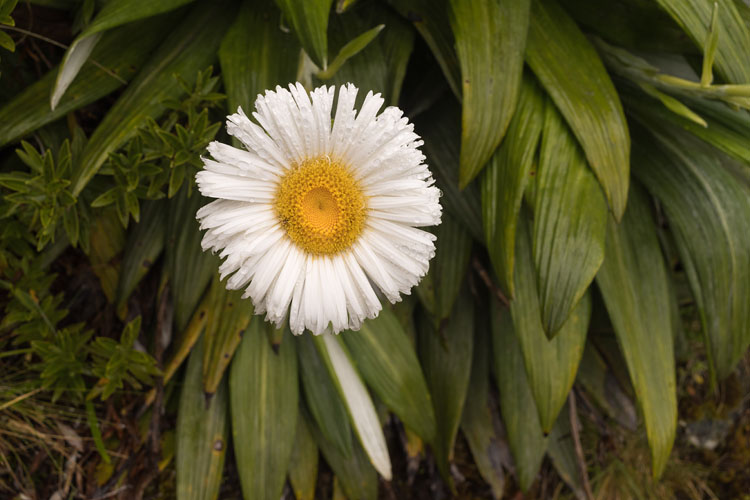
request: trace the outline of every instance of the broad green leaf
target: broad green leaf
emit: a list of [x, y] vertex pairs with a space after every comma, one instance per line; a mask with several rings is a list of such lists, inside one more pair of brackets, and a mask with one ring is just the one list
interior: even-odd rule
[[52, 111], [56, 108], [61, 98], [99, 41], [104, 31], [141, 19], [148, 18], [172, 10], [193, 0], [119, 0], [105, 3], [101, 10], [87, 27], [76, 38], [67, 49], [60, 66], [50, 100]]
[[665, 121], [684, 129], [708, 143], [750, 166], [750, 149], [747, 145], [747, 139], [750, 135], [750, 112], [744, 109], [733, 109], [723, 103], [704, 99], [681, 97], [689, 108], [695, 111], [707, 123], [705, 127], [668, 111], [648, 101], [634, 95], [623, 93], [626, 106], [629, 111], [633, 111], [650, 125], [657, 125], [662, 128]]
[[293, 35], [283, 32], [278, 24], [281, 15], [272, 2], [254, 2], [243, 2], [236, 19], [224, 37], [218, 52], [227, 99], [227, 110], [233, 114], [241, 105], [248, 113], [258, 94], [279, 85], [284, 85], [295, 80], [299, 55], [299, 45]]
[[627, 429], [636, 430], [638, 416], [633, 402], [621, 387], [605, 361], [591, 342], [587, 342], [578, 370], [576, 378], [576, 383], [583, 388], [597, 406], [608, 416]]
[[352, 362], [351, 356], [338, 338], [331, 334], [327, 333], [313, 338], [320, 355], [323, 360], [346, 407], [350, 422], [372, 465], [385, 480], [390, 481], [392, 477], [392, 472], [390, 458], [379, 418], [372, 400], [360, 376]]
[[526, 51], [526, 61], [529, 65], [568, 123], [583, 148], [591, 168], [602, 186], [610, 207], [618, 221], [624, 212], [627, 199], [629, 174], [630, 137], [618, 95], [595, 49], [565, 11], [553, 0], [539, 0], [532, 3], [531, 16]]
[[346, 61], [360, 52], [371, 43], [383, 29], [386, 25], [380, 24], [362, 33], [354, 38], [343, 46], [327, 69], [316, 74], [317, 77], [324, 80], [332, 77]]
[[221, 384], [215, 394], [206, 400], [201, 379], [203, 352], [203, 341], [199, 341], [190, 356], [181, 393], [177, 418], [175, 466], [177, 476], [176, 483], [176, 495], [179, 500], [214, 500], [218, 498], [219, 490], [223, 477], [223, 468], [228, 442], [228, 405], [226, 384]]
[[642, 90], [653, 97], [657, 98], [664, 106], [666, 108], [674, 114], [686, 119], [704, 128], [708, 127], [707, 122], [699, 115], [693, 111], [687, 106], [677, 99], [668, 94], [661, 91], [651, 85], [641, 81], [640, 86]]
[[327, 66], [328, 52], [327, 30], [330, 10], [333, 0], [275, 0], [284, 15], [284, 21], [290, 26], [297, 36], [304, 50], [317, 66], [325, 70]]
[[276, 500], [280, 498], [286, 477], [297, 427], [298, 409], [298, 382], [296, 346], [288, 329], [282, 343], [274, 351], [268, 341], [265, 328], [276, 328], [271, 324], [256, 320], [251, 323], [232, 362], [229, 376], [230, 404], [235, 458], [244, 498]]
[[437, 431], [433, 446], [433, 450], [440, 472], [444, 479], [452, 485], [452, 477], [449, 470], [449, 464], [453, 457], [453, 448], [468, 390], [472, 356], [474, 328], [474, 309], [469, 293], [465, 290], [456, 302], [449, 318], [436, 330], [429, 319], [423, 316], [418, 325], [418, 344], [420, 358], [432, 399], [437, 420]]
[[465, 229], [449, 215], [444, 214], [440, 225], [436, 231], [436, 255], [427, 274], [417, 288], [415, 289], [424, 306], [433, 316], [436, 324], [445, 319], [450, 315], [468, 268], [471, 248], [471, 239]]
[[197, 211], [207, 200], [195, 192], [188, 198], [186, 186], [175, 197], [170, 200], [167, 226], [166, 255], [165, 271], [170, 279], [175, 322], [178, 331], [184, 331], [211, 277], [217, 273], [219, 259], [210, 252], [204, 252], [201, 247], [202, 234], [195, 216]]
[[422, 136], [424, 142], [423, 151], [427, 158], [426, 162], [436, 179], [436, 183], [442, 192], [441, 205], [463, 225], [475, 240], [482, 241], [482, 213], [479, 193], [476, 184], [469, 185], [461, 192], [458, 187], [458, 172], [460, 133], [458, 125], [460, 121], [460, 111], [455, 103], [439, 102], [428, 111], [419, 115], [415, 122], [415, 131]]
[[[475, 330], [475, 341], [468, 394], [463, 410], [460, 427], [469, 445], [472, 455], [482, 477], [490, 486], [494, 499], [502, 498], [505, 486], [504, 459], [509, 453], [504, 437], [501, 433], [496, 399], [490, 396], [490, 362], [491, 352], [489, 324], [479, 324]], [[478, 317], [479, 322], [486, 323], [489, 318]]]
[[733, 161], [684, 133], [666, 128], [655, 129], [656, 141], [642, 141], [634, 152], [638, 156], [633, 171], [660, 201], [668, 220], [699, 311], [714, 375], [722, 380], [732, 372], [750, 344], [750, 308], [747, 303], [750, 292], [750, 190], [747, 180], [732, 172]]
[[675, 370], [667, 272], [659, 246], [655, 227], [645, 194], [639, 189], [633, 189], [629, 198], [627, 212], [619, 225], [610, 217], [604, 261], [596, 278], [625, 360], [636, 395], [644, 417], [647, 435], [651, 450], [653, 475], [658, 478], [664, 469], [675, 437], [677, 412]]
[[[109, 94], [130, 80], [148, 57], [155, 46], [164, 36], [165, 26], [169, 21], [164, 15], [115, 29], [103, 35], [100, 42], [94, 50], [88, 63], [84, 65], [78, 76], [72, 83], [54, 111], [50, 110], [48, 99], [56, 77], [56, 69], [52, 70], [25, 89], [0, 109], [0, 146], [13, 142], [44, 125]], [[111, 75], [91, 62], [95, 61], [109, 70]]]
[[516, 241], [516, 264], [515, 268], [516, 296], [510, 305], [516, 335], [524, 358], [528, 382], [535, 401], [541, 426], [546, 433], [550, 431], [560, 410], [564, 404], [575, 379], [576, 372], [583, 352], [591, 311], [591, 300], [589, 295], [584, 295], [553, 339], [548, 339], [541, 321], [541, 309], [537, 291], [534, 269], [531, 257], [528, 224], [524, 221], [520, 221]]
[[462, 95], [462, 130], [459, 175], [459, 187], [463, 188], [480, 172], [492, 155], [503, 137], [516, 107], [523, 68], [523, 58], [529, 21], [530, 0], [451, 0], [449, 17], [455, 38], [456, 50], [461, 69]]
[[588, 288], [603, 260], [607, 218], [607, 205], [600, 187], [591, 171], [587, 167], [584, 155], [555, 107], [548, 102], [542, 136], [539, 166], [536, 178], [533, 231], [533, 258], [538, 275], [539, 295], [542, 325], [549, 338], [557, 333]]
[[504, 140], [491, 159], [481, 179], [482, 218], [484, 225], [485, 240], [492, 263], [502, 287], [512, 299], [515, 293], [513, 274], [514, 270], [516, 229], [524, 192], [529, 181], [536, 154], [537, 146], [544, 121], [544, 97], [534, 77], [525, 72], [521, 84], [518, 103]]
[[750, 82], [750, 28], [742, 19], [732, 0], [656, 0], [674, 19], [693, 40], [700, 47], [705, 50], [707, 43], [711, 44], [711, 38], [707, 36], [710, 30], [714, 4], [718, 4], [718, 27], [717, 32], [719, 40], [715, 56], [715, 65], [721, 77], [730, 83], [743, 84]]
[[126, 244], [123, 254], [122, 266], [119, 278], [115, 302], [118, 310], [122, 310], [126, 305], [126, 301], [142, 278], [146, 275], [160, 255], [164, 247], [167, 230], [167, 207], [164, 199], [144, 202], [141, 221], [132, 227], [128, 235]]
[[553, 465], [560, 476], [568, 485], [578, 499], [587, 499], [578, 465], [578, 461], [576, 457], [574, 444], [571, 432], [570, 410], [567, 402], [559, 415], [548, 437], [548, 453]]
[[119, 221], [115, 210], [110, 208], [104, 210], [94, 218], [90, 231], [90, 250], [88, 255], [92, 270], [98, 277], [104, 294], [110, 303], [114, 302], [121, 266], [120, 257], [125, 245], [125, 231]]
[[[338, 479], [349, 500], [376, 500], [378, 492], [378, 477], [362, 447], [357, 440], [351, 438], [351, 430], [347, 427], [353, 446], [352, 452], [348, 454], [342, 453], [340, 449], [327, 440], [317, 427], [311, 426], [311, 431], [326, 461]], [[310, 422], [312, 420], [306, 417], [306, 421]], [[302, 412], [301, 417], [307, 415]]]
[[368, 91], [380, 92], [388, 105], [397, 105], [404, 77], [414, 43], [414, 33], [407, 23], [384, 6], [372, 2], [345, 14], [335, 16], [331, 19], [330, 34], [330, 42], [332, 49], [337, 49], [341, 52], [366, 30], [370, 29], [375, 22], [386, 26], [380, 34], [358, 53], [354, 55], [331, 76], [330, 80], [320, 82], [340, 86], [350, 82], [360, 89], [356, 105], [360, 106]]
[[395, 315], [387, 306], [382, 310], [377, 318], [366, 320], [359, 331], [341, 333], [341, 338], [351, 354], [358, 371], [384, 404], [398, 416], [405, 425], [427, 442], [431, 442], [435, 433], [435, 417], [429, 392], [413, 346]]
[[133, 136], [149, 117], [156, 118], [166, 110], [165, 101], [179, 96], [183, 92], [175, 75], [179, 75], [189, 84], [193, 83], [199, 71], [204, 69], [213, 62], [222, 36], [227, 29], [235, 9], [228, 1], [200, 2], [170, 34], [107, 113], [90, 138], [73, 178], [72, 194], [77, 195], [95, 174], [109, 155]]
[[297, 421], [297, 428], [295, 433], [294, 444], [291, 455], [288, 474], [290, 483], [296, 500], [314, 500], [315, 496], [315, 489], [318, 470], [318, 447], [310, 430], [309, 425], [314, 425], [312, 422], [308, 424], [306, 420], [306, 413], [300, 412]]
[[304, 391], [306, 403], [319, 430], [330, 445], [335, 447], [341, 455], [349, 456], [353, 454], [351, 431], [346, 408], [330, 375], [323, 360], [316, 349], [312, 339], [309, 335], [303, 335], [295, 339], [299, 358], [302, 386]]
[[495, 371], [500, 398], [500, 409], [507, 432], [509, 445], [516, 464], [516, 476], [523, 491], [527, 491], [533, 482], [540, 468], [547, 446], [546, 439], [540, 425], [538, 418], [534, 418], [537, 412], [530, 386], [528, 381], [522, 352], [517, 339], [510, 313], [499, 306], [496, 301], [492, 301], [492, 310], [491, 314]]
[[[254, 311], [252, 303], [249, 299], [242, 299], [243, 290], [228, 290], [217, 274], [214, 278], [209, 291], [209, 305], [204, 336], [205, 351], [204, 353], [202, 378], [206, 394], [210, 395], [214, 393], [219, 385], [228, 366], [251, 320]], [[261, 322], [262, 318], [258, 317], [253, 321]], [[250, 328], [248, 334], [255, 330]]]
[[460, 98], [461, 94], [461, 77], [459, 64], [455, 51], [455, 42], [448, 16], [449, 0], [389, 0], [390, 4], [404, 17], [412, 22], [431, 50], [442, 70], [454, 94]]

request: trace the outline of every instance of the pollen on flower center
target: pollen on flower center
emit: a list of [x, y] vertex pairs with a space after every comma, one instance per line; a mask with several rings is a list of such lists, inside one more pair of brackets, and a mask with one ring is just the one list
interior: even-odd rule
[[292, 241], [305, 251], [315, 254], [334, 254], [345, 250], [357, 239], [363, 228], [366, 215], [365, 197], [351, 173], [341, 164], [325, 156], [304, 161], [287, 171], [276, 190], [275, 207], [281, 224]]

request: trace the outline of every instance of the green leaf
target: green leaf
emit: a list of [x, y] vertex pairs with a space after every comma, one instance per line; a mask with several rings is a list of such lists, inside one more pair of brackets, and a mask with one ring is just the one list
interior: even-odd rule
[[524, 358], [528, 382], [536, 404], [540, 424], [545, 433], [550, 431], [560, 410], [564, 404], [575, 379], [576, 372], [583, 352], [591, 311], [590, 295], [584, 295], [553, 339], [548, 339], [541, 321], [541, 309], [537, 291], [534, 269], [531, 258], [528, 225], [525, 221], [521, 221], [518, 228], [515, 272], [516, 296], [510, 305], [516, 335]]
[[309, 335], [302, 335], [296, 339], [303, 388], [306, 402], [319, 429], [328, 444], [336, 448], [339, 453], [344, 456], [352, 456], [353, 452], [351, 436], [351, 431], [346, 408], [338, 393], [337, 389], [327, 370], [326, 366]]
[[633, 402], [624, 391], [610, 368], [591, 342], [587, 342], [579, 367], [576, 378], [576, 383], [586, 391], [596, 405], [608, 416], [630, 431], [636, 429], [638, 416]]
[[[219, 276], [215, 275], [209, 291], [209, 307], [204, 337], [205, 341], [205, 350], [203, 362], [203, 376], [204, 391], [209, 395], [215, 392], [250, 322], [254, 311], [252, 303], [249, 299], [242, 299], [243, 290], [227, 290], [225, 284], [220, 281]], [[260, 322], [262, 318], [256, 318], [255, 322]], [[254, 330], [249, 327], [248, 334]]]
[[342, 332], [341, 337], [352, 356], [355, 365], [364, 379], [377, 395], [380, 400], [400, 418], [405, 425], [427, 442], [431, 442], [435, 433], [435, 417], [429, 392], [414, 349], [398, 320], [389, 307], [382, 310], [377, 318], [366, 320], [358, 332]]
[[15, 43], [13, 39], [4, 31], [0, 31], [0, 47], [1, 47], [12, 52], [16, 51], [15, 50]]
[[750, 288], [750, 189], [746, 178], [740, 178], [731, 168], [737, 168], [733, 161], [715, 150], [697, 141], [687, 134], [668, 128], [654, 128], [655, 141], [642, 141], [634, 151], [638, 159], [636, 174], [660, 201], [668, 220], [700, 314], [713, 373], [719, 379], [723, 379], [733, 371], [750, 344], [750, 309], [747, 305]]
[[712, 70], [718, 45], [719, 38], [718, 17], [719, 4], [714, 1], [711, 19], [710, 28], [706, 34], [705, 42], [703, 47], [704, 51], [701, 78], [701, 86], [709, 86], [713, 80], [713, 75]]
[[583, 499], [587, 498], [584, 488], [575, 451], [575, 447], [571, 433], [570, 409], [568, 403], [566, 403], [556, 421], [549, 435], [548, 442], [548, 454], [557, 472], [574, 493], [576, 498]]
[[672, 17], [705, 53], [710, 55], [711, 45], [716, 42], [710, 37], [714, 4], [718, 4], [718, 25], [714, 31], [719, 38], [715, 56], [715, 65], [720, 75], [730, 83], [743, 84], [750, 82], [750, 30], [741, 17], [732, 0], [715, 0], [711, 2], [704, 0], [656, 0]]
[[274, 325], [260, 321], [252, 321], [232, 362], [229, 377], [230, 402], [234, 448], [237, 467], [243, 494], [246, 498], [276, 500], [281, 496], [293, 448], [298, 415], [298, 377], [295, 344], [288, 329], [280, 346], [274, 351], [268, 341], [265, 329]]
[[160, 255], [164, 247], [167, 230], [167, 218], [168, 208], [163, 200], [145, 202], [143, 206], [143, 216], [141, 221], [132, 227], [128, 235], [126, 245], [124, 250], [121, 271], [119, 276], [116, 297], [116, 304], [118, 309], [124, 307], [128, 298], [142, 278], [146, 275]]
[[699, 115], [694, 112], [679, 100], [661, 91], [649, 84], [641, 81], [639, 85], [642, 90], [653, 97], [657, 98], [668, 110], [675, 114], [699, 125], [704, 128], [708, 127], [707, 122]]
[[644, 416], [648, 440], [651, 448], [653, 476], [660, 477], [670, 453], [675, 435], [677, 414], [675, 373], [668, 279], [655, 228], [646, 197], [640, 189], [631, 191], [627, 212], [619, 226], [611, 216], [607, 230], [606, 257], [596, 278], [625, 360], [636, 395]]
[[416, 290], [425, 307], [438, 323], [449, 316], [459, 292], [468, 268], [472, 241], [466, 230], [449, 215], [444, 214], [441, 225], [437, 228], [436, 255], [433, 261], [428, 274]]
[[50, 98], [51, 110], [55, 109], [66, 90], [76, 76], [98, 42], [104, 31], [124, 24], [172, 10], [193, 0], [121, 0], [106, 3], [90, 24], [76, 38], [67, 49], [57, 74], [57, 78]]
[[220, 385], [216, 392], [208, 400], [203, 393], [201, 378], [204, 340], [200, 340], [193, 350], [189, 359], [180, 398], [177, 419], [175, 460], [176, 478], [176, 496], [182, 500], [213, 500], [217, 498], [223, 477], [223, 469], [228, 443], [228, 404], [226, 383]]
[[[347, 496], [351, 500], [376, 500], [378, 493], [378, 477], [362, 447], [357, 440], [351, 438], [351, 430], [347, 427], [353, 446], [352, 452], [348, 454], [343, 453], [339, 448], [326, 439], [317, 427], [311, 426], [312, 433], [325, 459], [337, 477]], [[304, 412], [301, 416], [307, 416]], [[309, 418], [304, 419], [309, 422]]]
[[523, 68], [523, 57], [529, 23], [530, 0], [501, 1], [493, 0], [451, 0], [449, 16], [455, 38], [456, 50], [461, 67], [462, 97], [462, 129], [459, 176], [459, 187], [463, 188], [480, 172], [492, 155], [503, 137], [516, 107]]
[[526, 51], [526, 61], [529, 65], [566, 120], [583, 148], [589, 163], [603, 189], [611, 209], [618, 221], [624, 212], [628, 193], [630, 141], [629, 133], [618, 95], [601, 61], [594, 48], [567, 13], [553, 0], [533, 1]]
[[650, 126], [664, 127], [664, 122], [668, 122], [690, 132], [703, 140], [746, 164], [750, 165], [750, 150], [747, 146], [747, 137], [750, 137], [750, 112], [743, 109], [734, 109], [721, 102], [686, 97], [682, 97], [691, 110], [695, 110], [698, 115], [705, 121], [705, 126], [670, 112], [642, 98], [623, 92], [624, 100], [629, 111], [637, 115]]
[[460, 133], [458, 126], [460, 113], [458, 107], [453, 103], [440, 102], [428, 111], [419, 115], [415, 122], [415, 130], [424, 140], [423, 150], [426, 156], [429, 167], [436, 179], [436, 183], [442, 192], [441, 205], [463, 225], [475, 240], [482, 241], [482, 213], [478, 189], [475, 184], [467, 186], [462, 192], [458, 187], [458, 172]]
[[276, 0], [276, 3], [283, 12], [285, 21], [289, 23], [305, 51], [318, 67], [326, 70], [328, 52], [327, 29], [330, 10], [333, 0]]
[[227, 2], [199, 3], [190, 13], [170, 34], [112, 107], [91, 136], [80, 160], [80, 165], [74, 175], [72, 193], [77, 196], [111, 153], [133, 136], [149, 117], [156, 118], [166, 109], [165, 101], [180, 96], [182, 92], [176, 74], [192, 86], [198, 72], [206, 67], [213, 61], [222, 36], [234, 14], [234, 10]]
[[418, 325], [418, 341], [419, 353], [429, 390], [432, 396], [437, 420], [437, 433], [432, 446], [441, 475], [452, 487], [452, 477], [449, 470], [449, 464], [453, 457], [453, 449], [469, 384], [473, 346], [474, 310], [469, 292], [464, 291], [456, 302], [451, 315], [436, 331], [431, 322], [423, 316]]
[[513, 298], [515, 292], [513, 274], [514, 270], [516, 229], [524, 192], [530, 179], [540, 135], [544, 121], [544, 97], [534, 77], [525, 72], [520, 89], [519, 100], [505, 139], [491, 159], [481, 179], [482, 212], [485, 240], [492, 263], [502, 288]]
[[296, 500], [314, 500], [318, 470], [318, 448], [312, 435], [308, 424], [306, 420], [306, 413], [300, 411], [297, 421], [297, 428], [295, 433], [294, 444], [291, 455], [288, 474], [290, 483]]
[[533, 231], [533, 258], [538, 275], [539, 295], [542, 325], [549, 338], [556, 334], [587, 290], [603, 260], [607, 219], [607, 206], [600, 187], [588, 166], [581, 150], [555, 107], [549, 101], [546, 109], [538, 172], [536, 176]]
[[299, 55], [299, 45], [292, 35], [284, 33], [278, 26], [279, 12], [271, 2], [264, 3], [245, 1], [240, 8], [236, 20], [229, 29], [223, 39], [218, 53], [222, 71], [222, 78], [227, 96], [227, 110], [233, 114], [241, 106], [248, 111], [259, 94], [278, 85], [282, 85], [295, 80]]
[[[464, 407], [460, 427], [469, 445], [472, 455], [482, 477], [490, 486], [494, 499], [502, 498], [505, 485], [505, 474], [503, 468], [503, 456], [509, 453], [501, 428], [496, 399], [490, 396], [490, 361], [491, 351], [489, 325], [479, 325], [475, 330], [475, 341], [468, 394]], [[478, 317], [479, 321], [488, 321], [483, 317]]]
[[428, 45], [441, 68], [453, 92], [457, 97], [461, 97], [461, 77], [459, 63], [454, 49], [455, 42], [447, 14], [449, 0], [389, 0], [390, 4], [404, 17], [410, 20]]
[[392, 477], [391, 463], [380, 421], [371, 398], [359, 374], [353, 364], [350, 355], [338, 338], [330, 334], [324, 334], [313, 338], [319, 353], [327, 368], [346, 407], [350, 422], [372, 465], [385, 480], [390, 481]]
[[362, 33], [351, 40], [343, 46], [327, 69], [316, 73], [317, 78], [324, 80], [332, 78], [341, 66], [352, 57], [359, 53], [370, 44], [385, 27], [383, 23]]
[[397, 105], [406, 69], [414, 45], [414, 33], [407, 23], [383, 5], [376, 3], [370, 3], [347, 13], [332, 17], [329, 31], [331, 48], [339, 48], [339, 54], [375, 22], [385, 26], [382, 32], [357, 54], [352, 56], [331, 76], [330, 80], [321, 82], [339, 86], [350, 82], [361, 89], [356, 103], [359, 107], [368, 91], [380, 92], [388, 105]]
[[175, 322], [178, 331], [184, 331], [210, 279], [216, 274], [219, 262], [217, 257], [210, 252], [204, 252], [201, 247], [202, 232], [196, 219], [196, 212], [207, 200], [197, 193], [187, 196], [187, 189], [183, 188], [169, 203], [167, 226], [166, 255], [165, 271], [170, 279]]
[[500, 308], [496, 301], [492, 301], [492, 316], [493, 348], [495, 364], [495, 371], [500, 398], [500, 409], [507, 432], [509, 445], [516, 464], [516, 476], [523, 491], [527, 491], [533, 482], [538, 472], [547, 447], [546, 439], [542, 431], [538, 418], [533, 418], [537, 411], [527, 376], [522, 352], [514, 331], [513, 322], [508, 311]]

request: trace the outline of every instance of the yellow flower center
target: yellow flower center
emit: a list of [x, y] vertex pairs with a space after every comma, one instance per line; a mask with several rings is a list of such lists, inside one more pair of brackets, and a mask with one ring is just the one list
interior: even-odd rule
[[325, 156], [308, 160], [293, 166], [283, 177], [276, 191], [275, 206], [281, 224], [293, 242], [308, 253], [317, 254], [334, 254], [349, 248], [363, 230], [366, 213], [365, 198], [359, 186], [348, 170], [341, 164]]

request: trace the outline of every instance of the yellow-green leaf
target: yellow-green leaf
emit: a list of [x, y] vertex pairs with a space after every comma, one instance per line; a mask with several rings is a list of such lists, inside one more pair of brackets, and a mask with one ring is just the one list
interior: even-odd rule
[[403, 423], [427, 442], [431, 442], [435, 433], [435, 417], [429, 392], [413, 346], [393, 312], [387, 307], [382, 310], [377, 318], [366, 320], [358, 332], [343, 332], [340, 337], [347, 347], [359, 372], [383, 403], [401, 419]]
[[530, 0], [451, 0], [449, 16], [455, 39], [456, 50], [461, 69], [462, 95], [462, 127], [459, 178], [459, 185], [462, 189], [480, 172], [490, 158], [503, 137], [516, 107], [523, 66], [523, 58], [529, 21]]
[[675, 238], [675, 242], [696, 301], [707, 342], [709, 358], [715, 376], [722, 380], [732, 372], [750, 344], [750, 308], [747, 303], [750, 292], [750, 190], [747, 179], [730, 170], [739, 167], [723, 154], [682, 132], [669, 128], [655, 128], [656, 141], [643, 141], [634, 152], [638, 159], [636, 175], [661, 202]]
[[214, 500], [218, 498], [219, 490], [223, 477], [223, 468], [228, 442], [228, 405], [226, 384], [221, 384], [216, 392], [207, 400], [202, 389], [201, 377], [203, 353], [203, 343], [201, 339], [196, 345], [189, 359], [177, 414], [176, 456], [175, 460], [176, 476], [176, 494], [178, 500]]
[[312, 340], [309, 335], [303, 335], [295, 339], [299, 358], [302, 385], [307, 406], [320, 432], [328, 443], [336, 448], [342, 456], [351, 456], [353, 452], [351, 436], [351, 430], [345, 406], [331, 377]]
[[499, 306], [496, 301], [492, 301], [491, 314], [495, 371], [500, 398], [500, 408], [507, 433], [509, 445], [516, 464], [516, 476], [523, 491], [527, 491], [533, 482], [540, 468], [547, 446], [546, 439], [540, 425], [538, 418], [534, 418], [537, 412], [530, 386], [528, 381], [522, 352], [517, 339], [510, 313]]
[[651, 450], [653, 476], [658, 477], [663, 472], [675, 437], [677, 412], [675, 371], [668, 279], [647, 197], [641, 189], [632, 189], [627, 211], [620, 225], [611, 217], [608, 225], [605, 259], [596, 278], [625, 360], [635, 392], [645, 420], [646, 430]]
[[258, 94], [262, 94], [267, 89], [272, 89], [279, 85], [285, 85], [295, 80], [299, 55], [299, 45], [293, 35], [282, 32], [279, 22], [281, 15], [272, 2], [256, 2], [244, 1], [241, 6], [234, 22], [224, 37], [218, 52], [227, 99], [227, 111], [234, 114], [241, 105], [249, 113]]
[[193, 0], [119, 0], [105, 3], [101, 10], [92, 21], [75, 39], [67, 49], [57, 75], [55, 85], [50, 98], [51, 110], [55, 109], [61, 98], [99, 41], [104, 31], [121, 25], [169, 11], [187, 3]]
[[481, 182], [482, 212], [485, 240], [492, 263], [501, 286], [512, 298], [515, 293], [513, 274], [514, 270], [516, 227], [524, 192], [531, 177], [532, 166], [535, 160], [537, 146], [544, 121], [544, 96], [534, 77], [526, 72], [521, 82], [519, 100], [505, 139], [490, 160]]
[[428, 318], [422, 317], [418, 325], [418, 339], [419, 353], [429, 390], [432, 396], [437, 420], [437, 431], [433, 446], [438, 467], [444, 479], [452, 485], [452, 477], [448, 468], [453, 456], [453, 449], [468, 388], [471, 366], [473, 343], [474, 315], [473, 305], [468, 291], [464, 291], [456, 302], [450, 317], [436, 330]]
[[293, 447], [298, 415], [298, 380], [296, 346], [288, 329], [280, 346], [275, 350], [271, 347], [266, 334], [266, 328], [275, 328], [272, 324], [254, 320], [248, 329], [232, 362], [229, 377], [230, 403], [234, 449], [238, 473], [244, 497], [261, 500], [276, 500], [280, 498], [285, 481]]
[[90, 138], [72, 180], [72, 194], [77, 195], [97, 172], [109, 155], [133, 136], [149, 117], [156, 118], [166, 110], [165, 101], [179, 96], [183, 92], [175, 75], [179, 75], [189, 84], [193, 83], [199, 71], [203, 70], [213, 62], [222, 37], [234, 15], [235, 8], [231, 2], [222, 0], [218, 2], [200, 2], [174, 29], [103, 118]]
[[333, 0], [275, 0], [284, 15], [284, 21], [293, 29], [305, 51], [318, 67], [324, 70], [327, 66], [328, 52], [327, 30], [330, 10]]
[[90, 61], [85, 64], [54, 111], [50, 110], [48, 99], [56, 78], [57, 68], [52, 70], [25, 89], [0, 109], [0, 146], [13, 142], [42, 126], [109, 94], [129, 81], [150, 55], [153, 48], [164, 36], [164, 28], [169, 21], [164, 15], [115, 29], [105, 34], [92, 53], [91, 60], [96, 61], [109, 70], [111, 74], [96, 66]]
[[589, 163], [603, 189], [611, 209], [618, 221], [624, 212], [627, 199], [629, 176], [630, 136], [618, 95], [595, 49], [568, 14], [553, 0], [537, 0], [532, 3], [531, 16], [526, 51], [526, 60], [564, 117], [583, 148]]
[[708, 35], [712, 22], [714, 3], [718, 4], [718, 25], [717, 29], [718, 41], [715, 57], [715, 64], [720, 75], [730, 83], [745, 84], [750, 82], [750, 29], [740, 15], [732, 0], [656, 0], [673, 18], [693, 40], [697, 46], [705, 50], [712, 40]]
[[[209, 305], [204, 336], [205, 350], [204, 354], [202, 378], [205, 392], [210, 395], [216, 391], [231, 360], [253, 315], [254, 310], [251, 300], [242, 298], [243, 290], [226, 290], [226, 284], [220, 281], [218, 274], [216, 274], [210, 287], [209, 294]], [[262, 318], [258, 317], [253, 321], [261, 322]]]
[[591, 311], [590, 295], [585, 295], [579, 302], [553, 339], [548, 339], [541, 321], [541, 310], [537, 290], [534, 269], [531, 257], [528, 224], [522, 219], [518, 227], [515, 270], [516, 296], [510, 306], [516, 335], [524, 358], [528, 382], [535, 401], [541, 427], [546, 432], [550, 431], [560, 410], [565, 403], [568, 394], [574, 382], [578, 366], [583, 352]]
[[289, 480], [296, 500], [314, 500], [315, 496], [315, 489], [318, 471], [318, 448], [309, 428], [312, 423], [308, 424], [305, 418], [306, 414], [300, 411], [297, 421], [297, 429], [295, 433], [295, 443], [292, 449], [289, 467]]
[[185, 329], [211, 277], [217, 273], [219, 261], [217, 257], [210, 252], [204, 252], [200, 244], [203, 234], [195, 217], [197, 210], [208, 200], [195, 192], [188, 198], [186, 185], [170, 200], [167, 226], [166, 259], [165, 271], [168, 275], [174, 308], [175, 325], [180, 332]]
[[533, 231], [533, 258], [538, 275], [539, 295], [542, 325], [550, 338], [558, 332], [587, 290], [603, 260], [606, 228], [608, 214], [606, 202], [599, 184], [588, 167], [584, 156], [573, 136], [554, 105], [548, 101], [546, 109], [538, 172], [536, 176]]

